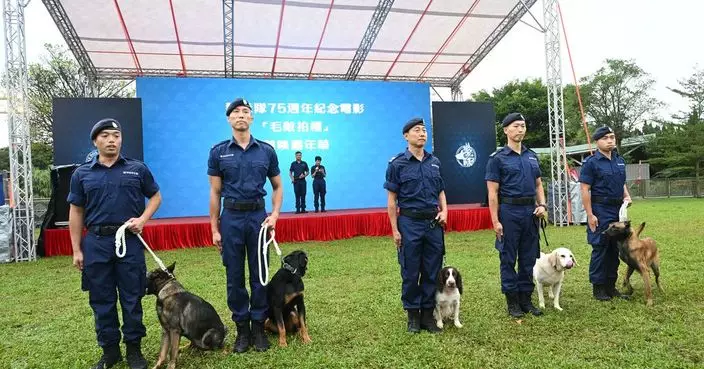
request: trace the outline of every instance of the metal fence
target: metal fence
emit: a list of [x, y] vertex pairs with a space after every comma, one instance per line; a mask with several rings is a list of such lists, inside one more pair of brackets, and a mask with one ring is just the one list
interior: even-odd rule
[[696, 178], [666, 178], [662, 179], [633, 180], [626, 183], [632, 197], [649, 198], [680, 197], [700, 197], [704, 196], [704, 179], [700, 179], [698, 185]]

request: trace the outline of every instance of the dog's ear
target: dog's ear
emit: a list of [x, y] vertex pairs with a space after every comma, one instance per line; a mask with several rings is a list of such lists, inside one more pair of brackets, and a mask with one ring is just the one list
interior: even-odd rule
[[175, 272], [174, 271], [176, 262], [175, 261], [171, 263], [167, 268], [167, 270], [171, 273]]
[[550, 253], [548, 257], [548, 261], [549, 263], [552, 267], [553, 268], [557, 269], [557, 256], [555, 251], [554, 251]]
[[631, 226], [631, 222], [630, 220], [626, 220], [624, 223], [626, 227], [626, 228], [630, 228]]
[[436, 287], [438, 291], [443, 291], [445, 282], [445, 276], [446, 268], [442, 268], [438, 275], [436, 279]]
[[459, 270], [455, 269], [456, 277], [456, 285], [461, 296], [462, 293], [463, 295], [463, 287], [462, 278], [460, 273]]
[[571, 254], [574, 264], [574, 266], [578, 266], [577, 260], [575, 256], [572, 254]]

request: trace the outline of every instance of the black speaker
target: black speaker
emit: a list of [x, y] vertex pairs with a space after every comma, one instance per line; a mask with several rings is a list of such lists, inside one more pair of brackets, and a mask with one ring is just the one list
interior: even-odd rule
[[53, 225], [57, 227], [68, 224], [69, 205], [67, 199], [70, 189], [70, 182], [73, 171], [79, 166], [77, 165], [67, 165], [65, 166], [54, 167], [51, 172], [52, 190], [52, 200], [54, 204], [53, 210], [54, 214]]
[[73, 164], [64, 166], [52, 167], [50, 175], [52, 192], [48, 206], [42, 222], [40, 234], [37, 243], [37, 252], [39, 256], [44, 256], [44, 230], [63, 227], [67, 227], [70, 207], [67, 200], [70, 189], [70, 181], [73, 172], [79, 165]]

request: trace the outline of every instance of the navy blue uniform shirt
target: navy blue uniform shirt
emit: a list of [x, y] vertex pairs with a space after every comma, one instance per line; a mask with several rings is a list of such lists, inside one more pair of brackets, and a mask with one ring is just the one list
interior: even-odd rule
[[585, 159], [580, 174], [580, 182], [591, 185], [591, 195], [611, 198], [622, 199], [624, 194], [624, 186], [626, 178], [626, 165], [624, 160], [616, 151], [612, 152], [612, 160], [609, 159], [598, 150], [595, 154]]
[[252, 136], [247, 147], [243, 149], [232, 139], [223, 141], [215, 145], [210, 151], [207, 172], [209, 176], [217, 176], [222, 178], [222, 187], [221, 196], [225, 198], [231, 198], [237, 201], [255, 201], [264, 197], [267, 193], [264, 189], [267, 177], [271, 178], [280, 174], [278, 159], [273, 147], [267, 143], [257, 140]]
[[303, 179], [298, 177], [305, 172], [309, 171], [309, 167], [305, 161], [300, 161], [302, 162], [293, 161], [295, 162], [292, 162], [288, 173], [293, 172], [293, 173], [294, 180]]
[[406, 150], [405, 152], [398, 155], [389, 162], [386, 174], [386, 180], [383, 187], [389, 191], [396, 193], [399, 208], [403, 209], [418, 210], [422, 210], [437, 209], [439, 205], [438, 196], [445, 188], [444, 182], [440, 174], [440, 159], [425, 151], [422, 162], [414, 157], [410, 151]]
[[314, 165], [312, 169], [311, 168], [311, 172], [312, 174], [316, 167], [318, 168], [318, 173], [317, 171], [313, 178], [320, 179], [321, 179], [325, 177], [327, 173], [326, 172], [325, 167], [322, 165]]
[[486, 166], [485, 181], [499, 182], [499, 197], [517, 198], [520, 197], [531, 197], [536, 195], [536, 179], [541, 177], [541, 173], [538, 158], [534, 152], [522, 145], [520, 155], [507, 146], [500, 149], [490, 156]]
[[120, 225], [129, 219], [141, 216], [145, 209], [145, 197], [150, 198], [159, 191], [159, 187], [155, 181], [151, 172], [143, 162], [126, 158], [121, 155], [111, 168], [99, 163], [97, 154], [92, 160], [79, 166], [72, 175], [70, 185], [70, 190], [67, 200], [70, 204], [84, 208], [84, 222], [87, 227], [98, 225]]

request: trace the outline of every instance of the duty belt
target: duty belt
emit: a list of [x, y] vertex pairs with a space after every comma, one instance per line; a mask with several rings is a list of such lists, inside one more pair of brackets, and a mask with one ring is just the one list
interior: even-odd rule
[[238, 201], [234, 199], [230, 198], [225, 198], [223, 202], [223, 207], [230, 210], [241, 211], [254, 211], [264, 209], [264, 200], [260, 199], [251, 201]]
[[594, 196], [591, 197], [593, 203], [605, 204], [610, 205], [620, 205], [623, 203], [623, 199], [610, 197]]
[[[89, 227], [88, 226], [88, 230], [96, 235], [105, 236], [115, 235], [117, 231], [121, 226], [122, 225], [94, 225]], [[133, 233], [129, 232], [125, 234], [128, 235], [133, 235], [131, 234]]]
[[433, 219], [438, 215], [438, 211], [434, 209], [420, 210], [404, 209], [400, 209], [400, 215], [406, 216], [410, 218], [428, 220]]
[[501, 197], [500, 199], [500, 203], [504, 204], [523, 205], [535, 205], [535, 197], [517, 197], [513, 198], [509, 197]]

